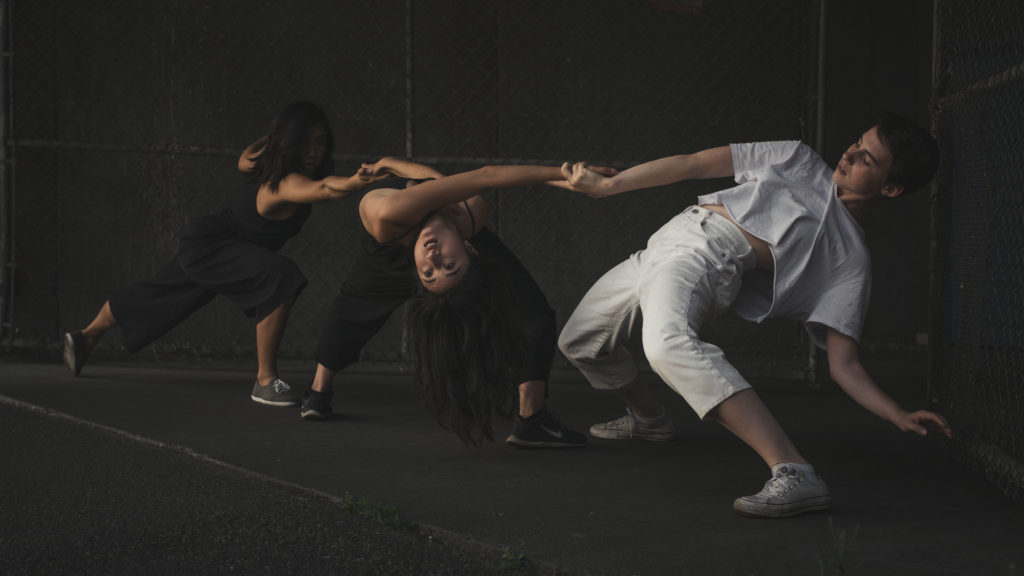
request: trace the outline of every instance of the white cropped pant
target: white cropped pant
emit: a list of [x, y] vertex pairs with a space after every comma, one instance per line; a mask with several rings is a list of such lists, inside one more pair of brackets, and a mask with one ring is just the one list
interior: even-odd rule
[[686, 401], [701, 418], [728, 397], [751, 386], [726, 359], [721, 349], [697, 338], [702, 324], [728, 309], [740, 290], [742, 273], [755, 265], [752, 247], [737, 226], [725, 218], [707, 209], [691, 206], [668, 222], [649, 239], [647, 248], [636, 253], [601, 277], [586, 294], [569, 319], [559, 338], [559, 347], [565, 355], [587, 378], [594, 388], [615, 390], [632, 382], [637, 377], [637, 367], [625, 344], [641, 324], [643, 350], [653, 370]]

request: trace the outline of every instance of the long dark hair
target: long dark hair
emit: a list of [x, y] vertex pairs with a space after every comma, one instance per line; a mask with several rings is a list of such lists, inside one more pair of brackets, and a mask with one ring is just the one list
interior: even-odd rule
[[268, 184], [271, 191], [276, 192], [279, 184], [288, 174], [303, 171], [302, 156], [310, 131], [316, 126], [324, 126], [326, 133], [325, 154], [324, 159], [315, 171], [314, 178], [323, 178], [333, 172], [333, 162], [330, 157], [334, 146], [334, 137], [325, 111], [314, 103], [305, 101], [295, 101], [280, 111], [274, 119], [267, 140], [259, 154], [254, 161], [255, 166], [250, 174], [252, 182], [259, 185]]
[[442, 427], [452, 430], [467, 446], [478, 446], [485, 440], [494, 440], [493, 420], [495, 415], [510, 417], [517, 401], [516, 373], [522, 365], [524, 345], [522, 338], [512, 327], [510, 312], [514, 295], [504, 287], [499, 266], [489, 266], [486, 258], [470, 255], [471, 263], [460, 283], [444, 293], [434, 293], [422, 288], [409, 304], [408, 319], [415, 364], [414, 379], [427, 405]]

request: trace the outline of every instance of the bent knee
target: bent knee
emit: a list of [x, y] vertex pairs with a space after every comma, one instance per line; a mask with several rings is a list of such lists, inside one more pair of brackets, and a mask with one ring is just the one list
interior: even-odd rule
[[644, 337], [643, 348], [645, 357], [655, 372], [661, 372], [663, 368], [678, 363], [693, 354], [692, 339], [685, 335], [678, 335], [669, 339]]
[[559, 335], [557, 343], [559, 349], [570, 361], [574, 361], [587, 358], [592, 356], [591, 351], [587, 349], [588, 340], [584, 335], [572, 330], [570, 325], [567, 325]]

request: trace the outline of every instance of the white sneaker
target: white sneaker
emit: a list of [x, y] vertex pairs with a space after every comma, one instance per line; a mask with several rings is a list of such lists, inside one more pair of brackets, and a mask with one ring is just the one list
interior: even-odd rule
[[590, 427], [589, 431], [591, 435], [597, 438], [620, 440], [639, 440], [662, 441], [672, 440], [675, 436], [674, 426], [667, 414], [662, 416], [656, 424], [646, 424], [639, 421], [627, 406], [627, 414], [615, 420], [596, 424]]
[[773, 477], [767, 481], [759, 493], [738, 498], [734, 502], [733, 509], [744, 516], [776, 518], [788, 517], [812, 511], [829, 509], [831, 502], [831, 498], [826, 484], [820, 477], [809, 475], [783, 463], [773, 467]]

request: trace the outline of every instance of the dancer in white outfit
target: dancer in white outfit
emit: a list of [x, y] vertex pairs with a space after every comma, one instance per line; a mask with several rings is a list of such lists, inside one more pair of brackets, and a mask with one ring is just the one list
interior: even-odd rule
[[702, 417], [714, 418], [753, 448], [772, 469], [772, 476], [759, 493], [735, 499], [734, 510], [748, 516], [781, 517], [828, 508], [832, 501], [825, 483], [803, 457], [751, 387], [717, 347], [699, 339], [700, 327], [731, 306], [740, 317], [758, 322], [769, 317], [788, 317], [803, 322], [816, 344], [827, 351], [832, 378], [859, 404], [905, 431], [925, 435], [930, 427], [950, 436], [950, 428], [940, 415], [924, 410], [908, 413], [878, 387], [859, 361], [858, 343], [870, 293], [870, 260], [861, 229], [869, 212], [879, 203], [929, 183], [938, 165], [938, 147], [929, 133], [905, 119], [890, 116], [862, 135], [843, 155], [835, 171], [807, 146], [798, 142], [738, 144], [648, 162], [607, 178], [579, 163], [563, 169], [572, 189], [597, 197], [693, 179], [734, 176], [738, 186], [698, 198], [698, 203], [672, 219], [650, 238], [647, 246], [600, 278], [581, 301], [560, 335], [559, 347], [595, 388], [613, 390], [628, 404], [625, 417], [592, 426], [589, 432], [598, 438], [664, 440], [674, 437], [674, 426], [650, 389], [641, 379], [625, 343], [640, 326], [643, 348], [652, 369]]

